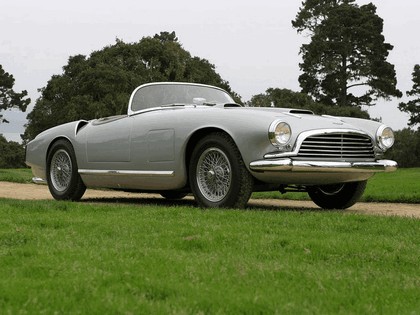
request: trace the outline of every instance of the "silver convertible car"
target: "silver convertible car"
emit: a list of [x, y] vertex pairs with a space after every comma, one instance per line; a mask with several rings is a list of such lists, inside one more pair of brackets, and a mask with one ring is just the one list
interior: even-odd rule
[[394, 144], [394, 133], [389, 127], [374, 121], [344, 117], [318, 116], [310, 111], [300, 109], [243, 107], [237, 104], [227, 92], [219, 88], [202, 84], [164, 82], [143, 85], [135, 89], [129, 101], [127, 114], [88, 121], [84, 120], [75, 121], [52, 128], [43, 132], [26, 145], [26, 162], [32, 169], [36, 182], [46, 181], [53, 198], [60, 200], [79, 200], [87, 188], [96, 187], [141, 192], [156, 192], [169, 199], [179, 199], [191, 193], [201, 207], [245, 207], [253, 191], [278, 191], [283, 192], [306, 191], [314, 202], [322, 208], [344, 209], [353, 205], [363, 193], [368, 179], [377, 172], [390, 172], [396, 170], [397, 162], [381, 159], [382, 154]]

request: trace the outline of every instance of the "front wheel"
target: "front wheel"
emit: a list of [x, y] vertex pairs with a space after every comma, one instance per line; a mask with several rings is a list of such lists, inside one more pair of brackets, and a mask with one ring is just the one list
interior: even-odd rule
[[327, 209], [345, 209], [350, 207], [356, 203], [360, 199], [366, 187], [367, 181], [359, 181], [361, 182], [344, 183], [340, 184], [317, 186], [311, 187], [308, 189], [308, 193], [313, 202], [322, 208]]
[[220, 207], [243, 208], [247, 204], [253, 189], [253, 178], [245, 166], [239, 151], [234, 142], [227, 134], [220, 132], [216, 132], [210, 134], [202, 139], [198, 143], [193, 151], [189, 167], [189, 177], [191, 189], [198, 204], [203, 207]]
[[58, 140], [50, 148], [47, 158], [47, 181], [50, 192], [55, 200], [74, 200], [72, 201], [80, 200], [84, 193], [86, 188], [79, 174], [74, 150], [71, 144], [66, 140]]

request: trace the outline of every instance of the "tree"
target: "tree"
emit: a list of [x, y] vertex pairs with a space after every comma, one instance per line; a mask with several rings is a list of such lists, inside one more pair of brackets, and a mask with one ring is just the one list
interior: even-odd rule
[[[5, 71], [0, 64], [0, 111], [5, 110], [12, 108], [16, 108], [22, 111], [25, 111], [27, 107], [30, 102], [30, 98], [26, 98], [28, 92], [25, 90], [19, 93], [15, 92], [13, 88], [15, 80], [13, 76]], [[0, 123], [8, 123], [8, 122], [0, 113]]]
[[26, 141], [33, 139], [39, 132], [63, 123], [80, 119], [90, 119], [126, 113], [130, 95], [135, 88], [144, 83], [160, 81], [180, 81], [202, 83], [218, 86], [228, 91], [240, 102], [239, 96], [232, 92], [228, 82], [222, 79], [220, 75], [215, 71], [215, 66], [208, 61], [197, 57], [192, 57], [189, 52], [183, 49], [176, 36], [175, 32], [162, 32], [152, 37], [145, 37], [136, 43], [125, 43], [121, 40], [117, 39], [115, 44], [105, 47], [101, 50], [93, 52], [90, 56], [78, 55], [70, 57], [67, 64], [63, 68], [63, 73], [52, 77], [41, 91], [41, 96], [36, 102], [34, 109], [28, 116], [28, 122], [23, 139]]
[[303, 92], [313, 96], [316, 100], [328, 105], [350, 106], [374, 105], [374, 101], [380, 98], [388, 99], [393, 96], [401, 98], [402, 94], [396, 87], [397, 82], [394, 66], [387, 61], [387, 57], [393, 46], [385, 42], [383, 34], [383, 21], [376, 13], [376, 7], [371, 3], [359, 7], [354, 0], [305, 0], [292, 25], [300, 33], [307, 31], [311, 38], [310, 44], [302, 44], [300, 51], [303, 61], [299, 66], [303, 73], [298, 77]]
[[342, 107], [335, 106], [335, 107], [328, 106], [314, 101], [311, 97], [306, 94], [292, 91], [288, 89], [270, 88], [263, 94], [254, 95], [247, 104], [254, 107], [271, 107], [269, 106], [288, 108], [301, 108], [310, 110], [317, 114], [321, 115], [325, 114], [327, 115], [344, 116], [364, 118], [369, 119], [369, 114], [358, 107], [352, 107], [348, 106]]
[[406, 103], [402, 102], [399, 105], [399, 109], [410, 114], [410, 118], [408, 124], [410, 126], [420, 125], [420, 65], [416, 64], [414, 68], [412, 75], [412, 79], [413, 83], [412, 90], [406, 92], [407, 96], [412, 96], [416, 99], [411, 100]]

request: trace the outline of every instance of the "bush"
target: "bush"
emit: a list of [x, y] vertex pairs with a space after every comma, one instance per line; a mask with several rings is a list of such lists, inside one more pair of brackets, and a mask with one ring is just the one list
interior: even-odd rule
[[395, 132], [395, 144], [385, 155], [386, 158], [391, 159], [397, 161], [400, 167], [420, 167], [420, 130], [415, 131], [406, 127], [405, 129], [401, 130]]
[[0, 134], [0, 168], [20, 168], [25, 167], [25, 150], [22, 144], [12, 141], [8, 142], [4, 137], [4, 136]]

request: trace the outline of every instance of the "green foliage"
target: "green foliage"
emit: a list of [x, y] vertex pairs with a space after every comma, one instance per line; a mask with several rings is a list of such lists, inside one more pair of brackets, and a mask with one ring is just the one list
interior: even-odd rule
[[303, 61], [299, 66], [302, 71], [299, 80], [302, 91], [314, 97], [317, 101], [329, 105], [349, 106], [372, 105], [375, 100], [382, 98], [388, 99], [392, 96], [401, 97], [402, 93], [395, 87], [397, 82], [394, 66], [387, 61], [387, 57], [393, 46], [385, 42], [383, 34], [383, 21], [376, 13], [376, 7], [371, 3], [358, 7], [353, 0], [305, 0], [292, 25], [299, 33], [307, 30], [311, 38], [311, 43], [302, 45], [301, 50]]
[[225, 210], [204, 211], [185, 206], [160, 207], [150, 205], [94, 204], [47, 201], [20, 201], [2, 200], [0, 210], [0, 306], [3, 314], [78, 313], [101, 314], [381, 314], [414, 314], [420, 307], [418, 296], [419, 275], [418, 270], [420, 233], [420, 219], [366, 216], [303, 209], [299, 211], [263, 211], [258, 208], [245, 211]]
[[412, 75], [412, 79], [413, 83], [412, 90], [406, 92], [407, 96], [415, 97], [415, 99], [411, 100], [406, 103], [402, 102], [399, 105], [399, 109], [410, 114], [410, 117], [408, 125], [413, 126], [418, 125], [420, 129], [420, 65], [416, 64], [414, 68]]
[[39, 132], [63, 123], [80, 119], [90, 119], [126, 113], [130, 95], [136, 87], [144, 83], [160, 81], [178, 81], [202, 83], [218, 86], [230, 92], [240, 102], [239, 96], [232, 92], [228, 82], [223, 80], [215, 70], [215, 66], [204, 59], [193, 57], [179, 43], [175, 33], [163, 32], [153, 37], [145, 37], [136, 43], [126, 43], [117, 39], [115, 44], [94, 52], [89, 57], [78, 55], [70, 57], [67, 65], [63, 66], [63, 73], [52, 77], [41, 91], [41, 96], [37, 101], [34, 109], [28, 116], [28, 122], [24, 137], [26, 141], [33, 139]]
[[12, 141], [8, 142], [0, 133], [0, 168], [18, 168], [25, 167], [25, 151], [24, 147], [20, 144]]
[[248, 103], [249, 106], [260, 107], [268, 107], [273, 104], [275, 107], [290, 108], [301, 108], [310, 110], [319, 115], [328, 115], [364, 118], [369, 119], [369, 114], [356, 106], [329, 106], [313, 101], [311, 97], [306, 94], [292, 91], [288, 89], [270, 88], [263, 94], [254, 95]]
[[[12, 108], [16, 108], [22, 111], [25, 111], [30, 102], [30, 98], [26, 98], [28, 92], [25, 90], [19, 93], [15, 92], [13, 88], [15, 80], [13, 76], [5, 71], [0, 64], [0, 111]], [[5, 123], [9, 123], [0, 113], [0, 123], [4, 122]]]
[[386, 153], [386, 158], [392, 159], [398, 162], [400, 167], [420, 167], [420, 129], [416, 131], [412, 130], [408, 128], [395, 132], [395, 143], [393, 147]]

